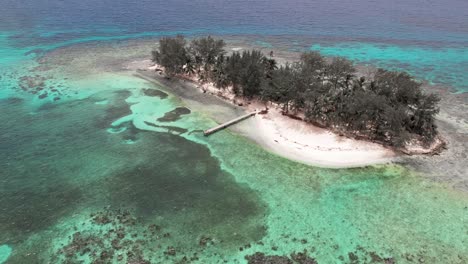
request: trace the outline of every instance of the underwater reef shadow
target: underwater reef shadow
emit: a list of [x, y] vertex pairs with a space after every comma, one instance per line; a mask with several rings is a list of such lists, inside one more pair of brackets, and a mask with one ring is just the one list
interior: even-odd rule
[[78, 188], [64, 184], [58, 184], [41, 188], [35, 188], [27, 187], [23, 190], [19, 190], [3, 193], [1, 198], [2, 212], [0, 215], [0, 244], [8, 243], [13, 244], [20, 242], [28, 236], [55, 224], [61, 218], [71, 213], [80, 204], [83, 197], [83, 193]]
[[144, 148], [150, 153], [144, 153], [151, 159], [107, 178], [104, 184], [113, 208], [134, 208], [138, 217], [150, 220], [157, 218], [166, 219], [169, 225], [178, 228], [174, 231], [195, 241], [202, 235], [209, 235], [219, 241], [223, 241], [223, 245], [237, 248], [245, 243], [254, 242], [262, 239], [266, 233], [264, 218], [267, 212], [267, 207], [255, 192], [246, 186], [235, 182], [233, 175], [222, 170], [218, 160], [212, 156], [207, 147], [168, 133], [146, 133], [145, 137], [153, 137], [154, 148]]

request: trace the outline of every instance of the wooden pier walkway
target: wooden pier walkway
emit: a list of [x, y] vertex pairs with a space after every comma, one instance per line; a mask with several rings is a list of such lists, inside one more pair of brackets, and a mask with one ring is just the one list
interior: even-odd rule
[[257, 112], [251, 112], [251, 113], [244, 115], [232, 120], [225, 123], [219, 125], [210, 129], [204, 131], [204, 136], [208, 136], [221, 130], [239, 122], [244, 120], [257, 114]]

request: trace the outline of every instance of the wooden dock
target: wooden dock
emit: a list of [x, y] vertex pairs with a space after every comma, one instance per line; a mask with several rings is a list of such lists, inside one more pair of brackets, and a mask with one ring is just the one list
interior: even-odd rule
[[244, 120], [257, 114], [257, 112], [251, 112], [251, 113], [244, 115], [232, 120], [225, 123], [219, 125], [210, 129], [204, 131], [204, 136], [208, 136], [221, 130], [239, 122]]

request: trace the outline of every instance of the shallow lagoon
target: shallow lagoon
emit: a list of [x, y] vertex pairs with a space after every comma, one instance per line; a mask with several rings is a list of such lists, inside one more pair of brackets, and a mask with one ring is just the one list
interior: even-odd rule
[[[399, 263], [465, 263], [468, 250], [468, 198], [466, 194], [426, 180], [416, 173], [398, 165], [342, 170], [320, 169], [292, 162], [266, 152], [240, 136], [226, 131], [205, 139], [197, 130], [214, 125], [209, 115], [201, 111], [180, 111], [187, 106], [168, 89], [136, 78], [126, 67], [129, 61], [146, 58], [154, 36], [179, 33], [194, 35], [209, 32], [223, 35], [252, 34], [241, 38], [267, 49], [279, 47], [286, 50], [319, 50], [328, 56], [343, 55], [361, 62], [391, 68], [406, 69], [423, 79], [452, 86], [458, 92], [466, 91], [467, 55], [463, 1], [442, 3], [443, 7], [423, 7], [422, 17], [414, 14], [420, 4], [406, 1], [400, 19], [394, 21], [390, 15], [395, 13], [392, 6], [374, 4], [367, 15], [350, 17], [351, 11], [363, 11], [359, 6], [344, 5], [344, 10], [318, 5], [313, 9], [294, 7], [299, 16], [280, 16], [285, 9], [280, 5], [259, 5], [266, 15], [273, 12], [277, 16], [263, 16], [253, 7], [239, 9], [247, 19], [247, 24], [237, 24], [238, 15], [219, 3], [214, 8], [222, 13], [210, 12], [196, 1], [180, 12], [193, 23], [186, 23], [175, 8], [181, 1], [162, 9], [103, 2], [69, 8], [67, 1], [23, 1], [7, 1], [1, 17], [0, 50], [0, 167], [0, 263], [40, 263], [83, 260], [87, 263], [94, 257], [86, 245], [93, 245], [97, 257], [114, 262], [143, 259], [165, 263], [187, 260], [197, 263], [246, 263], [245, 256], [261, 251], [274, 256], [306, 251], [320, 263], [359, 263], [380, 262], [391, 257]], [[435, 26], [427, 22], [434, 9], [450, 16]], [[203, 21], [192, 17], [197, 9], [205, 9]], [[320, 15], [312, 16], [304, 10], [314, 10]], [[239, 3], [234, 1], [229, 4], [232, 11]], [[144, 38], [140, 41], [122, 41], [130, 38]]]
[[[198, 111], [186, 111], [184, 102], [172, 94], [169, 88], [149, 83], [131, 75], [131, 71], [104, 65], [97, 69], [89, 70], [89, 65], [96, 65], [93, 50], [101, 54], [121, 52], [125, 54], [129, 44], [101, 45], [97, 43], [58, 50], [41, 59], [37, 75], [53, 75], [45, 89], [63, 84], [62, 99], [55, 101], [50, 98], [38, 99], [36, 94], [16, 92], [17, 96], [4, 99], [0, 105], [2, 127], [1, 148], [2, 176], [0, 231], [0, 244], [9, 244], [13, 250], [7, 263], [18, 263], [92, 259], [94, 249], [96, 256], [115, 261], [141, 258], [157, 262], [174, 262], [187, 259], [198, 263], [245, 262], [245, 256], [258, 252], [288, 256], [294, 252], [306, 252], [321, 263], [358, 261], [364, 263], [392, 257], [400, 263], [422, 260], [433, 263], [461, 263], [465, 261], [468, 217], [468, 198], [465, 194], [423, 179], [415, 173], [397, 165], [335, 170], [315, 168], [289, 161], [271, 154], [239, 136], [227, 131], [205, 138], [197, 131], [215, 124], [206, 113]], [[72, 64], [63, 65], [58, 71], [52, 66], [75, 54], [83, 54]], [[88, 252], [85, 245], [94, 245]]]

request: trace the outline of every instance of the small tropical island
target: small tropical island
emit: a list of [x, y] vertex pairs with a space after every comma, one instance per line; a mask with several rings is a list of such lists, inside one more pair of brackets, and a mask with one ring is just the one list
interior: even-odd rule
[[[255, 49], [250, 50], [234, 49], [227, 51], [225, 41], [210, 36], [198, 38], [188, 41], [183, 36], [165, 37], [159, 40], [159, 46], [152, 51], [153, 70], [158, 71], [165, 79], [191, 81], [195, 83], [204, 93], [208, 92], [245, 109], [262, 109], [259, 113], [269, 120], [270, 128], [260, 129], [258, 133], [272, 134], [264, 136], [271, 143], [265, 144], [267, 148], [279, 153], [292, 152], [285, 155], [294, 159], [309, 150], [314, 155], [323, 155], [324, 145], [329, 150], [336, 149], [340, 151], [327, 152], [338, 160], [351, 160], [344, 167], [349, 167], [388, 161], [398, 153], [413, 154], [432, 154], [440, 152], [445, 146], [445, 142], [438, 134], [435, 118], [439, 111], [439, 97], [435, 94], [426, 92], [422, 87], [422, 83], [406, 72], [390, 71], [382, 69], [377, 69], [364, 73], [349, 60], [341, 57], [327, 58], [316, 52], [305, 52], [301, 54], [299, 60], [278, 62], [273, 51], [266, 55]], [[310, 145], [312, 141], [322, 141], [322, 145], [314, 148]], [[281, 143], [275, 136], [283, 139], [288, 148], [277, 146]], [[332, 162], [324, 166], [343, 165]], [[362, 157], [353, 163], [353, 158], [360, 155]], [[327, 137], [318, 135], [327, 132]], [[296, 158], [302, 161], [306, 159]]]

